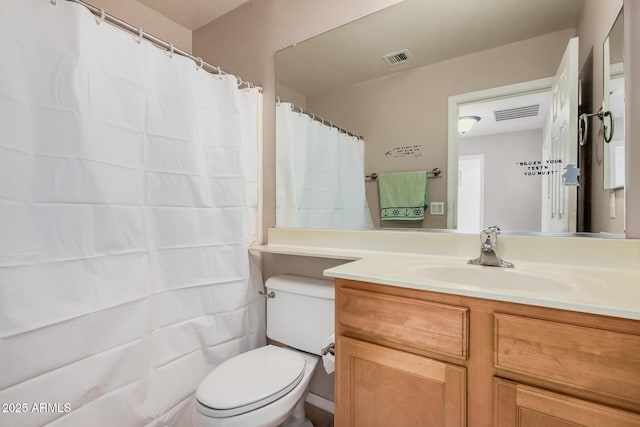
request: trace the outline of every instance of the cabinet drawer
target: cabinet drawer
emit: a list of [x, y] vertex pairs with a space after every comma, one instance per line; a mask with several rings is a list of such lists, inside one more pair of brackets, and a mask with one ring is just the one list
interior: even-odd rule
[[498, 369], [550, 381], [558, 384], [624, 400], [631, 403], [631, 406], [640, 408], [640, 336], [505, 314], [494, 314], [495, 345], [494, 352], [494, 365]]
[[342, 328], [343, 333], [355, 335], [377, 343], [389, 345], [398, 344], [402, 346], [445, 355], [465, 360], [468, 355], [468, 326], [469, 308], [430, 302], [347, 288], [340, 288], [337, 297], [337, 320]]

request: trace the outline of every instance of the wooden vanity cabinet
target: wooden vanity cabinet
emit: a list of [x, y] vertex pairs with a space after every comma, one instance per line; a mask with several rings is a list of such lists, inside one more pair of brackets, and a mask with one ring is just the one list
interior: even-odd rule
[[545, 427], [594, 426], [615, 427], [640, 426], [640, 321], [582, 313], [346, 280], [336, 279], [336, 377], [335, 416], [336, 426], [448, 426]]

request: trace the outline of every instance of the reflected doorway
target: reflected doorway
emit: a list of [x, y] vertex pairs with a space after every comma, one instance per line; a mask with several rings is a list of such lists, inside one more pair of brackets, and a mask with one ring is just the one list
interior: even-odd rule
[[473, 233], [492, 225], [497, 225], [504, 229], [529, 232], [549, 231], [545, 220], [549, 194], [546, 190], [549, 186], [548, 178], [557, 168], [546, 162], [551, 159], [548, 149], [551, 137], [551, 126], [552, 96], [549, 90], [477, 101], [459, 106], [460, 116], [475, 116], [481, 118], [473, 128], [458, 136], [458, 171], [457, 227], [460, 231]]
[[[458, 155], [485, 154], [485, 226], [496, 225], [507, 231], [562, 232], [575, 232], [578, 206], [577, 195], [580, 174], [577, 149], [578, 85], [578, 38], [573, 38], [569, 42], [554, 77], [513, 84], [449, 97], [448, 198], [449, 207], [447, 220], [448, 228], [459, 228], [457, 223]], [[472, 136], [474, 132], [462, 126], [464, 119], [474, 119], [478, 123], [472, 128], [480, 130], [483, 124], [496, 124], [501, 121], [517, 121], [535, 118], [544, 120], [540, 137], [534, 138], [543, 141], [542, 147], [529, 144], [535, 151], [517, 154], [515, 145], [529, 138], [524, 135], [516, 135], [500, 147], [493, 147], [495, 161], [490, 164], [490, 157], [473, 145], [474, 152], [465, 152], [462, 147], [464, 139]], [[498, 105], [519, 96], [528, 97], [543, 94], [548, 97], [550, 92], [551, 100], [538, 103], [523, 102], [518, 105]], [[472, 107], [493, 104], [487, 115], [473, 111]], [[498, 138], [490, 136], [492, 132], [485, 132], [489, 137], [488, 143], [495, 145]], [[491, 179], [490, 174], [501, 174]]]

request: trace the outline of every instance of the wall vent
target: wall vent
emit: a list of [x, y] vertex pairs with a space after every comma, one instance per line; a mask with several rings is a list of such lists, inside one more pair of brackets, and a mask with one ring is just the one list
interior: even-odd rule
[[396, 52], [383, 56], [384, 60], [390, 65], [393, 66], [401, 64], [408, 62], [412, 59], [410, 54], [408, 50], [405, 49], [400, 51]]
[[501, 121], [517, 119], [529, 117], [533, 117], [538, 116], [540, 109], [540, 104], [532, 105], [514, 108], [494, 111], [494, 117], [496, 122]]

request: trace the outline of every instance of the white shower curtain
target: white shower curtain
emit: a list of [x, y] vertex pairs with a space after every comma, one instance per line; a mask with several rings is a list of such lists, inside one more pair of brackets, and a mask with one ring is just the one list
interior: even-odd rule
[[0, 426], [188, 426], [194, 390], [206, 374], [223, 360], [264, 343], [264, 302], [257, 292], [261, 289], [260, 276], [246, 249], [255, 238], [258, 191], [258, 145], [261, 96], [256, 89], [239, 90], [234, 76], [217, 77], [197, 68], [192, 60], [165, 52], [132, 35], [96, 20], [83, 6], [60, 0], [54, 6], [47, 0], [1, 0], [0, 5], [0, 399]]
[[371, 227], [371, 218], [365, 195], [364, 152], [364, 141], [338, 131], [335, 127], [331, 127], [314, 120], [310, 116], [293, 111], [291, 103], [279, 102], [276, 109], [276, 223], [277, 227], [303, 228], [364, 228]]

